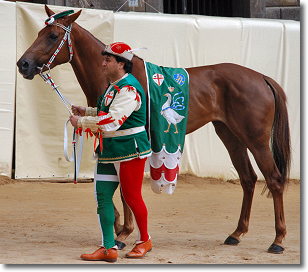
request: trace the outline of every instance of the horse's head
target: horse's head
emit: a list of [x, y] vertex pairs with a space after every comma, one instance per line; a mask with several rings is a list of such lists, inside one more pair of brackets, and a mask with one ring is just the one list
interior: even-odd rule
[[[20, 73], [27, 79], [33, 79], [35, 75], [40, 72], [40, 67], [46, 65], [59, 46], [66, 32], [65, 28], [63, 26], [67, 28], [80, 16], [81, 10], [76, 13], [56, 19], [54, 23], [48, 25], [39, 31], [37, 39], [33, 43], [26, 51], [18, 61], [17, 64]], [[68, 41], [66, 40], [64, 45], [50, 65], [49, 67], [50, 69], [58, 65], [70, 61], [70, 53], [69, 49], [67, 45]], [[56, 14], [51, 10], [45, 5], [46, 12], [49, 17]], [[46, 66], [44, 69], [45, 70], [49, 69]], [[62, 27], [58, 26], [61, 25]]]

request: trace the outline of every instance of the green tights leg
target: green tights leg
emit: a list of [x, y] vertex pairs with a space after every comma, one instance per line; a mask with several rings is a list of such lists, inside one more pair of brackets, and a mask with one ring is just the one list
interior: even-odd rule
[[115, 246], [113, 227], [115, 218], [114, 211], [113, 201], [112, 201], [114, 193], [118, 186], [118, 182], [107, 181], [103, 181], [97, 180], [95, 185], [96, 191], [97, 208], [98, 220], [101, 228], [102, 234], [102, 245], [107, 249], [111, 248], [111, 247]]

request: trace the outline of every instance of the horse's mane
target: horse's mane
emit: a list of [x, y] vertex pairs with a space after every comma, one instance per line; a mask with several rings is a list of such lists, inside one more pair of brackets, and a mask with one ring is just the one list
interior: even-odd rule
[[91, 33], [89, 31], [78, 24], [76, 23], [79, 27], [83, 30], [96, 41], [103, 46], [106, 46], [104, 43], [97, 38]]
[[134, 57], [138, 58], [139, 60], [144, 61], [142, 58], [134, 54]]
[[[84, 30], [85, 32], [89, 34], [89, 36], [90, 36], [99, 43], [104, 46], [106, 46], [104, 43], [97, 38], [91, 33], [86, 29], [82, 27], [78, 24], [78, 26]], [[139, 60], [144, 61], [142, 58], [134, 54], [134, 57], [138, 58]]]

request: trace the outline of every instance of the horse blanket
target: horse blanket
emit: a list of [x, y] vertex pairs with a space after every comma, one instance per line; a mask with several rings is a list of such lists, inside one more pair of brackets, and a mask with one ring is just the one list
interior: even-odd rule
[[187, 71], [181, 68], [173, 68], [158, 66], [145, 61], [145, 66], [147, 77], [148, 89], [149, 129], [149, 136], [152, 149], [152, 154], [149, 159], [150, 165], [151, 187], [155, 193], [160, 193], [163, 191], [168, 194], [172, 194], [175, 188], [177, 181], [181, 157], [183, 151], [186, 131], [189, 96], [189, 77]]

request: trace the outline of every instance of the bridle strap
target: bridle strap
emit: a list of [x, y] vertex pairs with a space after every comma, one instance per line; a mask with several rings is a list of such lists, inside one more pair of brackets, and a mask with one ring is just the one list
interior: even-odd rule
[[[73, 56], [72, 43], [70, 37], [71, 29], [72, 25], [71, 24], [67, 27], [61, 24], [57, 23], [56, 24], [56, 25], [62, 28], [65, 32], [64, 36], [61, 41], [58, 47], [54, 53], [51, 57], [47, 64], [43, 64], [43, 66], [42, 67], [38, 67], [40, 70], [40, 75], [46, 83], [48, 83], [52, 88], [56, 90], [57, 93], [63, 102], [70, 113], [70, 115], [73, 115], [66, 103], [66, 100], [72, 107], [72, 103], [70, 103], [61, 93], [57, 88], [59, 86], [56, 86], [51, 77], [49, 74], [50, 70], [50, 66], [59, 52], [63, 46], [66, 40], [68, 40], [68, 43], [70, 59], [69, 61], [71, 61]], [[48, 67], [48, 71], [44, 74], [43, 71], [44, 67]]]
[[67, 26], [69, 27], [65, 27], [64, 25], [57, 23], [56, 25], [62, 28], [65, 32], [64, 36], [61, 41], [58, 47], [54, 53], [51, 57], [46, 66], [48, 67], [46, 68], [50, 68], [51, 63], [52, 63], [57, 55], [60, 51], [64, 44], [66, 40], [68, 40], [69, 54], [69, 58], [70, 56], [69, 62], [72, 60], [73, 56], [73, 52], [71, 38], [70, 39], [71, 27], [72, 25]]

